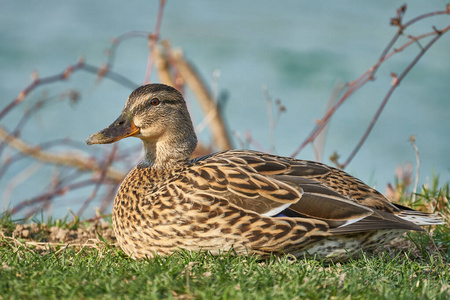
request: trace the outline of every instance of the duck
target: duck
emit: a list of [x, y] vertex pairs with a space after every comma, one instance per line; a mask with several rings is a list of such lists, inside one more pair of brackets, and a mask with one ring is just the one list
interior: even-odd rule
[[168, 85], [153, 83], [139, 87], [130, 94], [120, 115], [110, 126], [90, 136], [86, 141], [87, 145], [113, 143], [128, 137], [136, 137], [142, 140], [144, 153], [143, 160], [134, 167], [123, 180], [114, 199], [112, 218], [113, 228], [118, 244], [125, 253], [135, 259], [168, 255], [181, 249], [189, 251], [205, 251], [215, 255], [230, 253], [234, 255], [256, 255], [264, 258], [285, 255], [341, 261], [384, 244], [408, 231], [423, 231], [422, 226], [443, 224], [443, 220], [437, 215], [417, 211], [389, 201], [378, 191], [342, 170], [322, 163], [281, 156], [250, 150], [228, 150], [194, 158], [190, 158], [197, 145], [197, 137], [183, 95], [176, 89]]

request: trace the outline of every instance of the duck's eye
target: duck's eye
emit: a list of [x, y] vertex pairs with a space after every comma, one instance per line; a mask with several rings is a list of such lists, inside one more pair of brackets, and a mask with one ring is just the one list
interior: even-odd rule
[[150, 103], [152, 104], [150, 105], [156, 106], [160, 104], [160, 100], [157, 98], [153, 98], [154, 99], [151, 99]]

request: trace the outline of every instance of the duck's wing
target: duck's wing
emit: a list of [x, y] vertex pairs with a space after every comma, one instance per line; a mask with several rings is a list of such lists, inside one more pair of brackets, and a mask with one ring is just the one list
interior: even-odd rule
[[200, 158], [194, 161], [186, 178], [195, 189], [207, 191], [223, 196], [231, 203], [245, 210], [250, 210], [266, 216], [276, 217], [281, 216], [316, 219], [326, 222], [331, 229], [335, 229], [335, 234], [390, 228], [417, 230], [421, 230], [420, 227], [398, 216], [403, 211], [387, 200], [382, 195], [359, 180], [340, 170], [319, 163], [276, 156], [253, 151], [236, 150], [218, 153]]
[[408, 207], [403, 206], [399, 204], [394, 204], [400, 211], [401, 212], [397, 215], [401, 218], [408, 221], [420, 226], [438, 225], [442, 225], [446, 224], [446, 223], [443, 218], [436, 214], [426, 213], [418, 211], [415, 210]]

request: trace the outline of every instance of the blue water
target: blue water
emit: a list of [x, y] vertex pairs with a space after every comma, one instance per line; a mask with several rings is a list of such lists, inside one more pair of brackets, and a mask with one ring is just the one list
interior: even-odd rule
[[[230, 130], [241, 136], [248, 132], [266, 150], [271, 149], [271, 143], [266, 101], [263, 90], [265, 85], [273, 99], [279, 99], [287, 109], [282, 115], [275, 130], [275, 153], [289, 156], [305, 138], [321, 115], [335, 84], [355, 79], [374, 63], [396, 30], [388, 22], [403, 1], [285, 1], [281, 4], [271, 1], [179, 1], [169, 0], [165, 9], [160, 37], [170, 40], [172, 46], [182, 48], [186, 56], [197, 68], [207, 82], [211, 82], [215, 71], [219, 71], [218, 89], [228, 95], [224, 108], [225, 119]], [[112, 38], [132, 30], [153, 31], [159, 1], [71, 1], [31, 1], [26, 3], [10, 0], [2, 0], [0, 16], [0, 109], [12, 100], [30, 81], [32, 71], [36, 70], [41, 77], [59, 73], [83, 55], [89, 64], [100, 65], [106, 60], [104, 53]], [[415, 153], [408, 139], [416, 134], [421, 161], [420, 184], [427, 184], [433, 172], [440, 175], [442, 181], [450, 180], [449, 142], [450, 122], [450, 71], [449, 62], [450, 35], [446, 34], [439, 40], [412, 71], [391, 98], [368, 140], [346, 170], [384, 192], [387, 182], [393, 182], [396, 167], [410, 162], [415, 165]], [[118, 116], [131, 90], [107, 80], [97, 83], [94, 76], [84, 73], [76, 73], [67, 81], [40, 88], [30, 95], [19, 107], [0, 122], [1, 126], [11, 129], [26, 109], [43, 96], [52, 96], [71, 87], [82, 93], [81, 101], [74, 105], [56, 100], [30, 120], [22, 137], [31, 144], [67, 137], [80, 142], [81, 151], [93, 151], [97, 156], [107, 152], [104, 147], [89, 149], [82, 144], [86, 137], [107, 125]], [[335, 150], [345, 159], [359, 140], [390, 86], [390, 72], [400, 73], [419, 50], [415, 46], [397, 56], [378, 72], [376, 81], [369, 84], [349, 99], [333, 118], [327, 134], [323, 162], [330, 163], [328, 158]], [[1, 208], [10, 207], [41, 192], [47, 185], [51, 176], [57, 176], [57, 170], [25, 160], [14, 164], [0, 181]], [[143, 39], [132, 39], [119, 46], [114, 69], [137, 83], [143, 82], [147, 60], [147, 42]], [[77, 212], [80, 203], [90, 192], [89, 188], [65, 196], [53, 205], [50, 213], [57, 215], [67, 214], [67, 206]], [[443, 9], [448, 1], [409, 1], [406, 21], [420, 13]], [[450, 16], [441, 16], [412, 27], [408, 34], [419, 34], [430, 30], [432, 24], [441, 29], [450, 23]], [[11, 180], [19, 180], [21, 172], [34, 169], [36, 173], [14, 189], [9, 189]], [[195, 124], [202, 122], [202, 115], [189, 95]], [[315, 159], [313, 148], [309, 145], [298, 157], [304, 159]], [[199, 137], [206, 143], [209, 139], [209, 132], [200, 132]], [[139, 142], [128, 139], [121, 142], [125, 147]], [[234, 145], [239, 148], [239, 143], [235, 138]]]

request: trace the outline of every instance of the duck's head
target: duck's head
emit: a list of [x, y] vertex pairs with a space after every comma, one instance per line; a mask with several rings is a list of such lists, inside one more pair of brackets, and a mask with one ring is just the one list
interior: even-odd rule
[[124, 138], [132, 136], [140, 138], [143, 142], [146, 154], [144, 163], [149, 166], [160, 167], [170, 167], [187, 161], [197, 145], [197, 140], [189, 113], [187, 109], [186, 104], [180, 92], [169, 86], [161, 84], [148, 84], [138, 88], [131, 93], [121, 114], [110, 126], [90, 136], [86, 141], [87, 145], [98, 144], [105, 144], [112, 143]]

